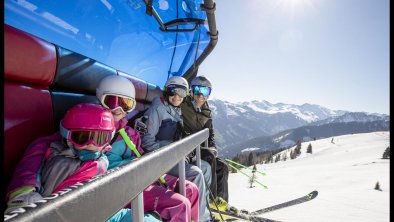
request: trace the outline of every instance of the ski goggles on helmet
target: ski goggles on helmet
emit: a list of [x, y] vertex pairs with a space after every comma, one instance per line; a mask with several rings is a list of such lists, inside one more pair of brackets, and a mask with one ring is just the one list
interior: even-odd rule
[[113, 110], [119, 107], [121, 107], [122, 108], [124, 112], [129, 112], [133, 110], [135, 108], [136, 102], [134, 98], [126, 97], [118, 95], [104, 94], [102, 98], [102, 102], [103, 106], [111, 110]]
[[79, 130], [68, 130], [68, 137], [65, 137], [77, 148], [79, 148], [85, 146], [89, 144], [93, 144], [93, 145], [98, 147], [102, 147], [109, 143], [112, 138], [113, 134], [113, 132], [109, 131], [99, 131]]
[[187, 93], [187, 91], [186, 87], [175, 85], [170, 85], [166, 87], [166, 94], [169, 96], [174, 96], [176, 94], [183, 98], [186, 97]]
[[202, 96], [207, 97], [209, 96], [211, 92], [211, 88], [206, 86], [193, 85], [192, 88], [193, 95], [197, 96], [198, 95], [204, 95]]

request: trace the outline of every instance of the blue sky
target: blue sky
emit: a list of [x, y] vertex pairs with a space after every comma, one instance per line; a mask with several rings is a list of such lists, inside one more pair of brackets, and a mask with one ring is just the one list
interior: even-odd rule
[[216, 0], [216, 20], [219, 33], [219, 40], [214, 50], [200, 66], [199, 75], [205, 75], [211, 79], [214, 85], [212, 97], [234, 102], [257, 100], [266, 100], [272, 103], [282, 102], [300, 105], [304, 103], [316, 104], [337, 110], [374, 112], [389, 114], [389, 0]]

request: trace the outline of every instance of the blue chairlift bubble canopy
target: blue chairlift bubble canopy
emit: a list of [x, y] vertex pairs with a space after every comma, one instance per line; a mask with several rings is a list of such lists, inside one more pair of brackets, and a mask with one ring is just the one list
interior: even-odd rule
[[117, 0], [113, 1], [105, 0], [53, 0], [49, 1], [33, 0], [4, 0], [4, 18], [5, 24], [12, 26], [57, 45], [88, 57], [118, 70], [137, 77], [155, 85], [162, 86], [168, 77], [173, 75], [182, 76], [193, 64], [195, 60], [199, 58], [209, 43], [210, 39], [206, 23], [207, 17], [206, 12], [201, 9], [202, 0]]

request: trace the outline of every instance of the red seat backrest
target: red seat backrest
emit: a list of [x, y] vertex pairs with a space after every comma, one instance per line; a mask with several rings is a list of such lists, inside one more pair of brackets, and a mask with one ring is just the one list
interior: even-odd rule
[[53, 82], [56, 71], [56, 49], [54, 45], [9, 26], [5, 24], [4, 28], [5, 44], [5, 50], [4, 59], [5, 63], [4, 76], [5, 81], [4, 86], [5, 94], [4, 133], [5, 137], [4, 152], [4, 163], [3, 170], [6, 190], [13, 172], [25, 149], [34, 139], [50, 134], [54, 132], [53, 113], [51, 97], [48, 86]]

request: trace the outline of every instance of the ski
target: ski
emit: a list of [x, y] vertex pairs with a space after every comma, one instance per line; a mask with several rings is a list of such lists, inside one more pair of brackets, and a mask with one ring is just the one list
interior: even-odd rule
[[[225, 159], [225, 161], [228, 161], [226, 162], [231, 163], [239, 166], [240, 167], [253, 171], [253, 168], [246, 166], [237, 162], [233, 161], [229, 159]], [[267, 175], [263, 172], [261, 172], [257, 170], [254, 171], [264, 176]]]
[[215, 209], [209, 209], [213, 212], [226, 216], [230, 217], [232, 219], [223, 219], [226, 221], [234, 221], [234, 219], [239, 220], [244, 220], [252, 222], [279, 222], [279, 221], [261, 217], [243, 213], [236, 214], [231, 212], [225, 211], [219, 211]]
[[[245, 212], [245, 211], [238, 214], [236, 214], [232, 212], [225, 211], [221, 211], [211, 208], [209, 209], [213, 212], [227, 216], [228, 216], [234, 219], [246, 220], [252, 222], [258, 222], [262, 221], [267, 222], [275, 222], [276, 220], [269, 219], [267, 218], [263, 218], [259, 216], [261, 214], [273, 211], [291, 206], [306, 202], [311, 200], [317, 197], [318, 193], [318, 191], [313, 191], [308, 194], [304, 196], [288, 201], [272, 206], [251, 212]], [[230, 221], [232, 220], [228, 220], [226, 221]]]
[[[247, 174], [243, 172], [239, 169], [231, 164], [229, 164], [227, 165], [234, 169], [238, 172], [239, 172], [244, 175], [250, 179], [253, 178]], [[256, 180], [254, 180], [257, 184], [261, 185], [263, 188], [268, 189], [268, 187], [260, 182]]]
[[249, 213], [248, 215], [257, 215], [273, 211], [291, 206], [306, 202], [311, 200], [317, 197], [318, 193], [318, 191], [312, 191], [312, 192], [304, 196], [297, 198], [296, 199], [284, 202], [283, 203], [268, 207], [255, 211]]

